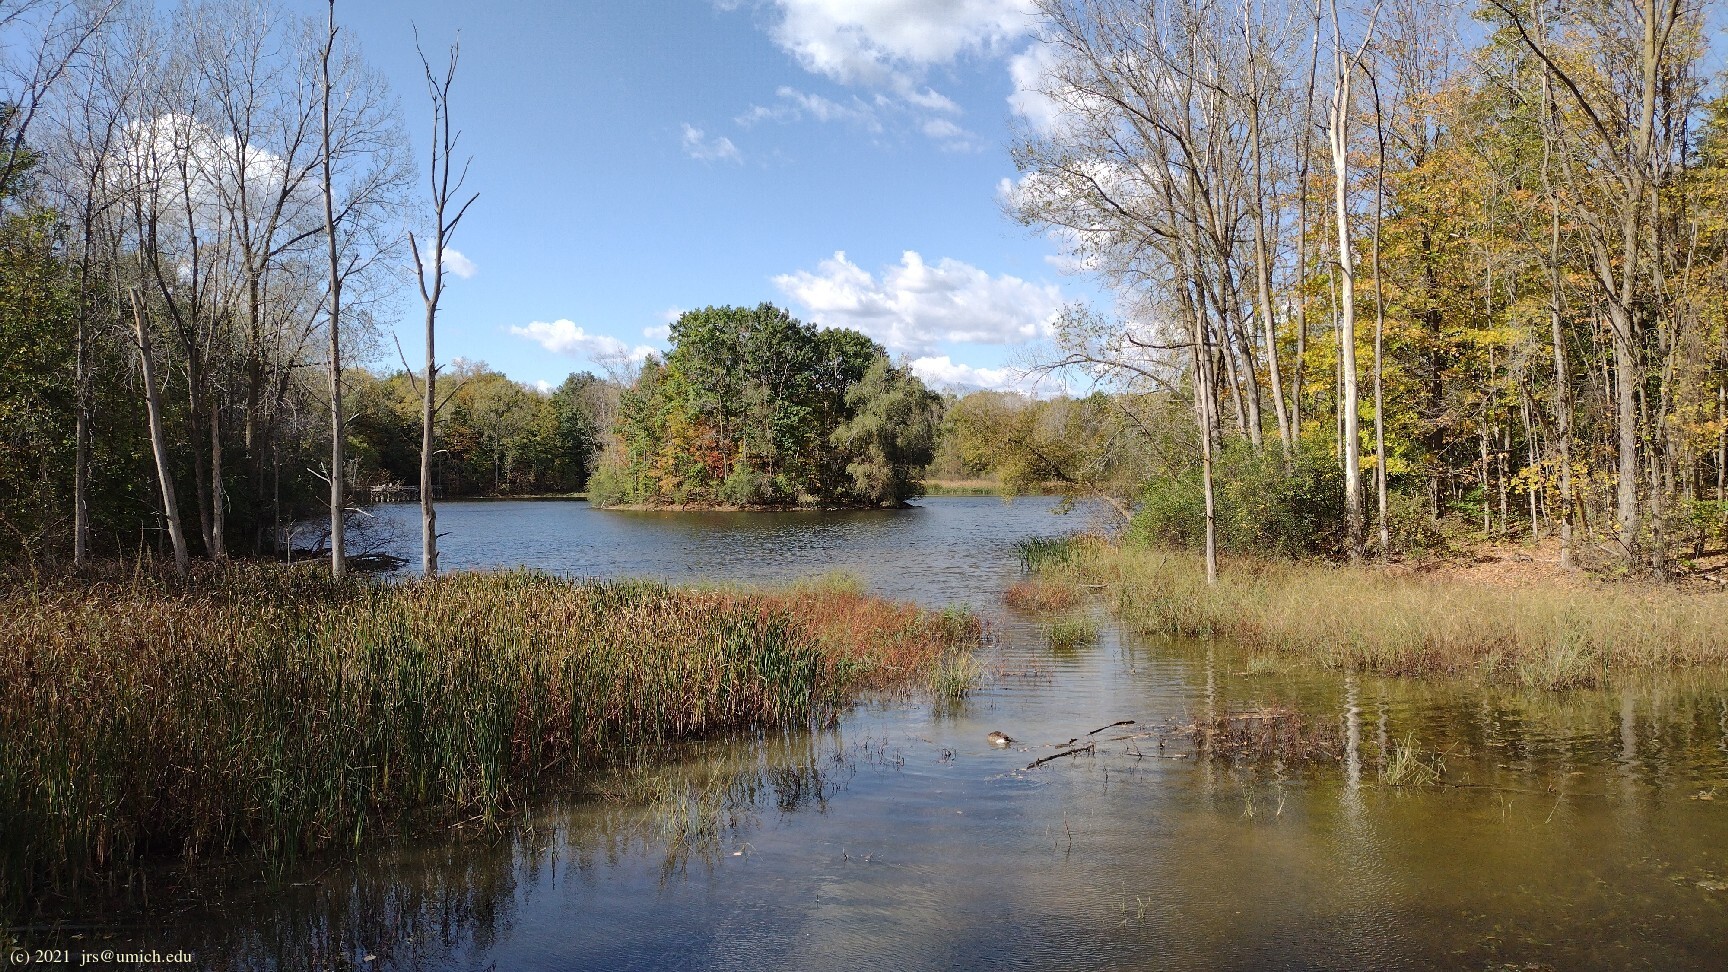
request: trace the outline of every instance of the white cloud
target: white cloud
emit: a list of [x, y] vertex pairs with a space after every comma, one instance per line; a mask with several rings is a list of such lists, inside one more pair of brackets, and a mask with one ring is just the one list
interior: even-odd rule
[[918, 357], [910, 362], [911, 370], [930, 387], [943, 390], [967, 391], [981, 388], [993, 390], [1019, 389], [1021, 380], [1021, 372], [1010, 368], [980, 368], [954, 362], [948, 355]]
[[1045, 93], [1050, 84], [1049, 75], [1056, 63], [1055, 48], [1048, 43], [1036, 42], [1009, 60], [1009, 71], [1015, 90], [1006, 98], [1013, 113], [1025, 119], [1035, 132], [1050, 133], [1057, 127], [1061, 117], [1061, 107]]
[[968, 151], [978, 149], [981, 145], [973, 133], [944, 118], [933, 118], [925, 121], [920, 127], [922, 132], [927, 136], [942, 143], [941, 148], [950, 151]]
[[550, 352], [584, 358], [599, 363], [622, 361], [639, 362], [656, 353], [653, 348], [640, 345], [631, 347], [616, 338], [606, 335], [588, 333], [567, 318], [551, 322], [533, 321], [525, 327], [512, 325], [509, 329], [510, 333], [534, 341]]
[[747, 128], [761, 121], [794, 122], [807, 118], [820, 122], [846, 122], [856, 124], [873, 133], [883, 130], [875, 109], [854, 95], [850, 104], [844, 104], [817, 94], [803, 92], [789, 86], [781, 86], [775, 91], [779, 101], [771, 106], [753, 105], [750, 110], [734, 119], [737, 124]]
[[670, 324], [666, 325], [659, 325], [647, 327], [642, 330], [643, 336], [649, 339], [659, 341], [664, 341], [669, 338], [671, 329]]
[[[770, 38], [808, 71], [843, 85], [874, 90], [876, 108], [908, 112], [919, 120], [962, 113], [959, 104], [924, 83], [930, 68], [948, 65], [965, 56], [996, 56], [1028, 33], [1033, 23], [1033, 0], [771, 0], [779, 16], [769, 29]], [[823, 121], [842, 117], [861, 118], [862, 101], [848, 107], [822, 98], [823, 104], [789, 102], [788, 89], [781, 89], [782, 103], [769, 107], [755, 106], [738, 120], [741, 124], [808, 117]], [[959, 143], [946, 135], [930, 135], [950, 149], [972, 147], [971, 139]], [[732, 0], [716, 0], [723, 10], [737, 6]]]
[[930, 266], [916, 251], [905, 251], [899, 264], [885, 268], [878, 279], [847, 259], [843, 251], [820, 263], [815, 272], [802, 270], [772, 278], [778, 288], [803, 307], [812, 321], [825, 326], [855, 328], [877, 339], [892, 351], [925, 354], [941, 342], [1020, 344], [1050, 337], [1064, 302], [1057, 286], [1033, 283], [1008, 275], [995, 276], [961, 261], [945, 258]]
[[1032, 0], [950, 0], [940, 3], [923, 0], [774, 0], [782, 19], [769, 31], [772, 38], [809, 70], [844, 84], [858, 84], [910, 92], [925, 67], [949, 63], [965, 53], [990, 52], [1023, 35], [1031, 24]]
[[554, 386], [548, 380], [538, 380], [534, 382], [534, 387], [542, 394], [548, 394], [553, 390]]
[[681, 143], [684, 153], [692, 158], [702, 161], [726, 161], [737, 163], [742, 161], [741, 153], [730, 139], [724, 136], [708, 137], [703, 130], [686, 123], [682, 127], [682, 138]]
[[446, 246], [443, 255], [443, 263], [445, 270], [464, 280], [473, 278], [477, 272], [477, 266], [468, 258], [458, 250]]
[[[478, 267], [474, 262], [459, 251], [451, 247], [446, 246], [443, 255], [443, 269], [447, 273], [464, 280], [473, 278], [478, 272]], [[429, 263], [430, 259], [429, 249], [422, 240], [422, 247], [421, 252], [423, 261]]]

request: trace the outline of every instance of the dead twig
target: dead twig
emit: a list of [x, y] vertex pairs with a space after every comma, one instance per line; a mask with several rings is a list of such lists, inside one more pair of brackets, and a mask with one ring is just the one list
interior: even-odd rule
[[1095, 744], [1087, 744], [1086, 746], [1073, 748], [1038, 759], [1027, 765], [1026, 770], [1033, 769], [1045, 763], [1061, 758], [1086, 753], [1095, 753]]

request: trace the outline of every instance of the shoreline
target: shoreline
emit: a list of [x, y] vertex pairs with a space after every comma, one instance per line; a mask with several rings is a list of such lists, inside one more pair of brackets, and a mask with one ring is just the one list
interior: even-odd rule
[[752, 504], [748, 505], [692, 503], [678, 504], [644, 504], [640, 503], [604, 505], [590, 503], [595, 509], [611, 511], [634, 512], [842, 512], [861, 511], [890, 511], [911, 509], [915, 508], [911, 502], [902, 502], [897, 505], [859, 504]]
[[1130, 546], [1079, 536], [1027, 552], [1026, 561], [1037, 583], [1099, 591], [1118, 621], [1144, 635], [1227, 639], [1270, 659], [1396, 677], [1471, 676], [1543, 691], [1601, 687], [1629, 674], [1690, 669], [1728, 670], [1728, 639], [1719, 620], [1728, 614], [1728, 594], [1719, 590], [1612, 583], [1573, 574], [1550, 577], [1519, 577], [1513, 560], [1498, 571], [1458, 567], [1421, 572], [1400, 566], [1345, 566], [1221, 556], [1217, 585], [1206, 585], [1201, 557], [1189, 551]]

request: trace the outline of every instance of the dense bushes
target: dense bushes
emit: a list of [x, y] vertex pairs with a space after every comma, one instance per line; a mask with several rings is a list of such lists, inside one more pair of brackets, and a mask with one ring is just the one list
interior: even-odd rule
[[[1276, 450], [1257, 454], [1245, 443], [1229, 443], [1217, 453], [1214, 468], [1215, 521], [1218, 546], [1225, 551], [1270, 553], [1289, 557], [1337, 552], [1342, 542], [1343, 476], [1331, 453], [1309, 447], [1298, 452], [1288, 467]], [[1185, 548], [1203, 547], [1205, 535], [1203, 480], [1197, 467], [1176, 476], [1149, 481], [1142, 495], [1142, 506], [1130, 526], [1130, 536], [1138, 541]]]

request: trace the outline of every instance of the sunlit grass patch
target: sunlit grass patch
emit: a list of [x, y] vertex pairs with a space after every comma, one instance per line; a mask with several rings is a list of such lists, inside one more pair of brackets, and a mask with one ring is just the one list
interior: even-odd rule
[[1611, 584], [1559, 587], [1499, 586], [1465, 578], [1387, 573], [1376, 569], [1232, 558], [1222, 563], [1217, 585], [1206, 585], [1201, 558], [1191, 553], [1083, 541], [1071, 546], [1066, 560], [1043, 568], [1049, 576], [1100, 584], [1113, 610], [1128, 626], [1142, 633], [1227, 638], [1249, 649], [1249, 670], [1257, 670], [1256, 657], [1275, 654], [1339, 669], [1401, 676], [1474, 675], [1540, 689], [1598, 686], [1620, 673], [1728, 664], [1728, 594]]
[[1002, 602], [1015, 609], [1039, 613], [1063, 611], [1073, 608], [1080, 601], [1081, 592], [1074, 583], [1057, 578], [1034, 577], [1011, 584], [1003, 593]]
[[1067, 615], [1054, 620], [1044, 625], [1043, 632], [1046, 643], [1051, 649], [1059, 651], [1069, 651], [1095, 644], [1099, 634], [1099, 628], [1095, 621], [1083, 615]]

